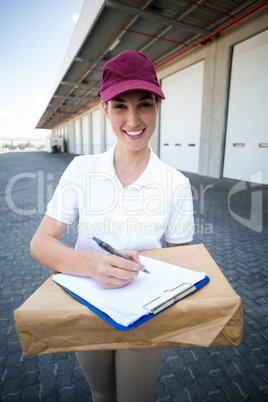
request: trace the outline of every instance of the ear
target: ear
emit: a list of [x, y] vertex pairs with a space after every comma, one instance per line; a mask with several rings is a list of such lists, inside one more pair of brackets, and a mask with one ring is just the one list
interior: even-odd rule
[[105, 102], [101, 101], [101, 105], [104, 112], [104, 113], [109, 120], [108, 107], [108, 103], [103, 103]]

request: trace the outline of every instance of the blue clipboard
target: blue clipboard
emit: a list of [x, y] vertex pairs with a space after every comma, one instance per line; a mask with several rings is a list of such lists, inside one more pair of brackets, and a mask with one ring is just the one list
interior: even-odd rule
[[133, 323], [128, 326], [124, 326], [118, 323], [105, 313], [100, 310], [79, 296], [72, 292], [68, 289], [61, 285], [59, 285], [63, 288], [75, 298], [79, 301], [86, 306], [97, 315], [114, 328], [114, 329], [122, 331], [128, 331], [136, 328], [166, 310], [173, 305], [177, 303], [195, 292], [207, 284], [210, 280], [206, 275], [205, 278], [194, 285], [194, 289], [188, 293], [188, 291], [186, 296], [184, 291], [181, 295], [178, 295], [175, 301], [173, 299], [167, 306], [165, 302], [162, 309], [156, 313], [149, 313], [143, 316]]

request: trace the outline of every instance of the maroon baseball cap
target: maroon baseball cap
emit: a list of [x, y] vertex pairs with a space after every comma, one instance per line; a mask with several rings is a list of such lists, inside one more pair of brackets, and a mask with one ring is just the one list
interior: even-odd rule
[[122, 93], [133, 90], [141, 90], [151, 92], [163, 99], [166, 99], [160, 87], [155, 70], [154, 66], [150, 59], [142, 53], [137, 51], [127, 50], [114, 57], [105, 63], [102, 73], [102, 83], [101, 88], [99, 91], [99, 95], [103, 102], [107, 102]]

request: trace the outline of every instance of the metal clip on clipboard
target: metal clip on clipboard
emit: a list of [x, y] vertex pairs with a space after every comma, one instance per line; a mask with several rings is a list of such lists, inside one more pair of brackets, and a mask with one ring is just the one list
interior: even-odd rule
[[[182, 299], [196, 290], [196, 286], [188, 283], [188, 284], [184, 283], [171, 291], [172, 295], [172, 296], [168, 297], [168, 293], [166, 294], [164, 298], [163, 295], [158, 298], [151, 301], [143, 306], [146, 310], [153, 314], [157, 314], [166, 308], [170, 306], [176, 302]], [[161, 303], [161, 299], [165, 299], [162, 301]], [[178, 289], [180, 289], [179, 293]], [[175, 294], [173, 293], [176, 292]]]

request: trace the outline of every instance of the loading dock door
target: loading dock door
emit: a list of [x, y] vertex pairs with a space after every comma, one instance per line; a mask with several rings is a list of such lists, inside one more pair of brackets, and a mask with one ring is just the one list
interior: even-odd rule
[[97, 154], [101, 153], [102, 149], [101, 144], [101, 110], [98, 109], [92, 113], [92, 148], [93, 146], [92, 152], [93, 154]]
[[90, 116], [86, 115], [82, 117], [82, 130], [83, 148], [83, 154], [87, 154], [86, 155], [90, 154], [90, 142], [89, 123], [89, 117]]
[[240, 180], [253, 181], [261, 183], [268, 184], [268, 29], [266, 31], [238, 44], [234, 47], [233, 54], [229, 101], [229, 106], [227, 126], [224, 164], [223, 177]]
[[78, 120], [75, 120], [75, 152], [76, 154], [80, 154], [82, 153], [81, 140], [81, 123], [80, 119], [76, 119]]
[[203, 84], [204, 61], [201, 61], [170, 76], [164, 79], [162, 83], [162, 88], [166, 98], [162, 103], [161, 110], [160, 137], [160, 158], [164, 161], [177, 169], [196, 173], [198, 172], [200, 143]]

